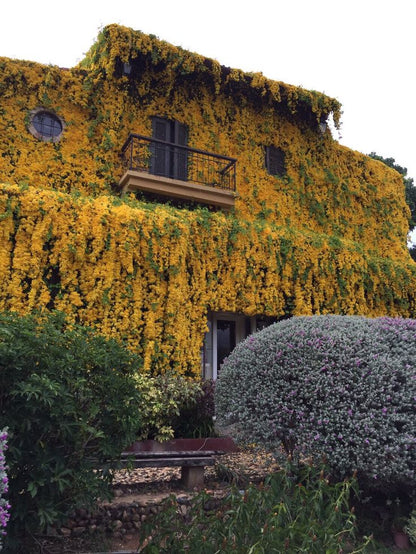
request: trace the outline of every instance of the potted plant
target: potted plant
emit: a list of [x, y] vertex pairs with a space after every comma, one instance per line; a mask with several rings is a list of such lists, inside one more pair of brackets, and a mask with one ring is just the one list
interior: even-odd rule
[[214, 393], [215, 383], [211, 380], [199, 382], [169, 373], [156, 376], [137, 375], [138, 386], [142, 394], [143, 404], [141, 408], [142, 426], [137, 441], [126, 448], [125, 452], [138, 453], [142, 452], [201, 451], [234, 452], [238, 449], [232, 438], [228, 436], [218, 436], [214, 423], [215, 418]]

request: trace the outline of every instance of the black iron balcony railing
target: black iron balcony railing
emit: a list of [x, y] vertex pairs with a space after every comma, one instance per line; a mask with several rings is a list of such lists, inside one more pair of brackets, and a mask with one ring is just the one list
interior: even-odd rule
[[137, 134], [130, 134], [122, 148], [123, 163], [126, 170], [132, 170], [204, 185], [235, 191], [236, 185], [236, 159], [173, 143]]

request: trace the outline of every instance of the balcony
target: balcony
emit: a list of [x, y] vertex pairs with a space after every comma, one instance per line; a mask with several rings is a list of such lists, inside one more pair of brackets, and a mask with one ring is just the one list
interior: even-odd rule
[[157, 139], [136, 134], [130, 134], [122, 148], [122, 153], [124, 173], [119, 183], [122, 193], [133, 191], [139, 191], [169, 198], [182, 200], [205, 204], [225, 209], [233, 208], [235, 202], [236, 168], [236, 159]]

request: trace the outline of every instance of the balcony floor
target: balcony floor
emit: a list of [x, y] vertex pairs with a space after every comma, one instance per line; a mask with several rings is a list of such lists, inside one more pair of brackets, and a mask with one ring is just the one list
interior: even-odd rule
[[144, 172], [127, 170], [119, 182], [119, 186], [122, 193], [137, 191], [141, 191], [164, 196], [168, 198], [181, 199], [218, 207], [227, 210], [234, 208], [236, 193], [232, 191], [218, 187], [198, 184], [187, 181], [183, 181], [166, 177], [154, 175]]

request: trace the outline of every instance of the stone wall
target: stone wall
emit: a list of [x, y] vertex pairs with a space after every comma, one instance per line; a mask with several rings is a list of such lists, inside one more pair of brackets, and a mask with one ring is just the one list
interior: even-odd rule
[[[153, 494], [129, 495], [125, 496], [122, 491], [116, 491], [116, 497], [113, 502], [100, 504], [94, 512], [89, 512], [84, 509], [77, 510], [69, 519], [64, 526], [53, 530], [52, 534], [71, 538], [103, 533], [117, 538], [136, 533], [147, 518], [158, 513], [162, 508], [163, 502], [173, 493], [169, 492]], [[186, 517], [188, 512], [191, 500], [195, 493], [181, 493], [176, 495], [178, 517]], [[224, 489], [212, 492], [212, 499], [206, 503], [206, 510], [211, 510], [215, 508], [219, 499], [225, 495]]]
[[159, 496], [155, 499], [140, 499], [133, 501], [118, 502], [106, 504], [97, 507], [97, 511], [89, 512], [83, 508], [76, 511], [66, 524], [55, 531], [57, 534], [69, 537], [77, 537], [86, 534], [104, 533], [119, 537], [138, 530], [143, 522], [151, 515], [158, 512], [164, 499]]

